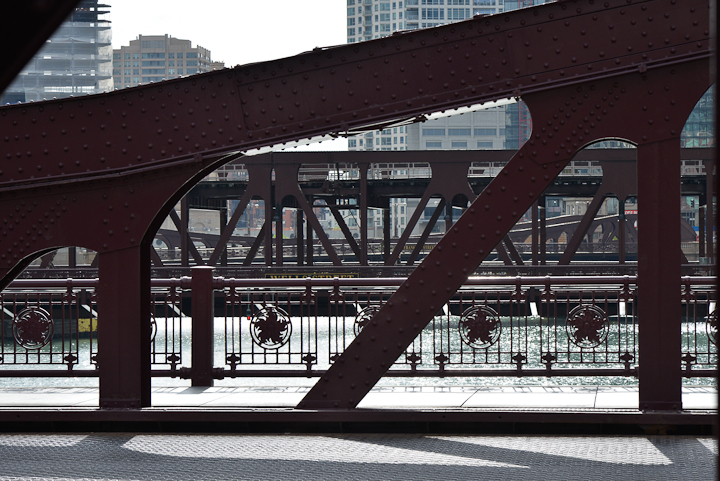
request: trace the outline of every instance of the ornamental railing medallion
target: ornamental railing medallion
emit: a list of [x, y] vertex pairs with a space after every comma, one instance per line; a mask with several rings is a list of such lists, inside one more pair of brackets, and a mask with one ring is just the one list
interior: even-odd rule
[[707, 320], [706, 329], [709, 341], [714, 345], [717, 345], [718, 323], [718, 317], [717, 310], [714, 310], [708, 315]]
[[464, 343], [475, 349], [486, 349], [496, 343], [500, 337], [502, 330], [502, 325], [498, 313], [488, 306], [475, 306], [465, 310], [462, 314], [458, 324], [458, 330], [461, 338]]
[[368, 306], [359, 311], [356, 316], [353, 326], [353, 331], [356, 337], [365, 326], [374, 316], [380, 309], [380, 306]]
[[282, 309], [274, 306], [268, 305], [263, 307], [253, 315], [250, 325], [250, 333], [253, 340], [257, 345], [265, 349], [270, 350], [278, 349], [289, 342], [292, 332], [292, 325], [289, 315]]
[[12, 330], [15, 341], [23, 347], [29, 350], [36, 350], [40, 349], [49, 343], [53, 336], [54, 330], [54, 323], [49, 313], [45, 310], [39, 307], [28, 307], [15, 316], [12, 326]]
[[594, 348], [600, 345], [606, 341], [609, 331], [609, 321], [607, 316], [603, 310], [595, 305], [579, 305], [571, 310], [568, 314], [568, 318], [566, 324], [566, 331], [569, 339], [572, 343], [581, 348]]

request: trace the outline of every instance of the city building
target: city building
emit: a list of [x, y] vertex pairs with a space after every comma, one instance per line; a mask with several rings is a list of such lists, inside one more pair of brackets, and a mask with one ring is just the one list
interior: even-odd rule
[[126, 46], [113, 50], [112, 73], [116, 89], [206, 72], [224, 67], [223, 62], [212, 62], [211, 51], [198, 45], [193, 47], [191, 41], [176, 38], [167, 35], [140, 35]]
[[13, 82], [0, 97], [1, 104], [35, 101], [81, 95], [99, 93], [112, 90], [112, 38], [110, 22], [102, 17], [109, 13], [108, 5], [101, 4], [96, 0], [82, 0], [66, 20], [35, 55]]
[[[369, 132], [350, 138], [348, 142], [348, 150], [495, 150], [509, 148], [518, 148], [528, 137], [532, 126], [528, 110], [521, 104], [505, 106], [408, 125]], [[490, 15], [546, 2], [543, 0], [412, 0], [398, 1], [374, 0], [347, 0], [347, 42], [352, 43], [374, 39], [389, 35], [395, 31], [428, 28], [469, 19], [477, 15]], [[392, 199], [391, 212], [391, 234], [395, 236], [403, 233], [417, 205], [418, 199], [399, 199]], [[417, 235], [424, 229], [439, 200], [431, 200], [414, 231]], [[381, 215], [377, 215], [371, 211], [369, 217], [372, 221], [380, 222]], [[438, 222], [435, 230], [444, 229], [444, 223]], [[507, 138], [512, 142], [508, 146]]]

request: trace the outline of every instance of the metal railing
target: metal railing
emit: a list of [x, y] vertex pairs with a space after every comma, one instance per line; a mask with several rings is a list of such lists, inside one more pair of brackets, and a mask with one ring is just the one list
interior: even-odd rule
[[[438, 313], [389, 370], [387, 376], [636, 376], [641, 358], [636, 347], [639, 328], [635, 276], [549, 277], [471, 277]], [[252, 376], [313, 377], [324, 373], [404, 280], [400, 278], [332, 279], [235, 279], [209, 276], [204, 284], [191, 277], [152, 280], [152, 326], [151, 363], [153, 376], [192, 377], [198, 372], [212, 372], [215, 378]], [[102, 310], [94, 296], [97, 280], [16, 280], [0, 297], [3, 315], [0, 376], [97, 376], [97, 329], [102, 327]], [[712, 377], [717, 359], [717, 310], [712, 277], [684, 277], [677, 288], [682, 289], [682, 318], [676, 322], [682, 333], [681, 359], [685, 377]], [[200, 331], [216, 340], [210, 349], [193, 346], [192, 363], [188, 349]]]
[[[426, 162], [416, 162], [412, 163], [379, 163], [371, 164], [368, 173], [368, 179], [373, 180], [387, 180], [417, 178], [432, 178], [432, 170], [430, 164]], [[298, 170], [298, 182], [329, 180], [358, 180], [360, 176], [357, 164], [305, 164]], [[249, 181], [249, 176], [244, 164], [237, 162], [232, 162], [222, 166], [212, 173], [205, 177], [204, 181], [237, 181], [244, 182]], [[602, 169], [599, 162], [591, 161], [578, 161], [574, 160], [560, 173], [560, 177], [603, 177]], [[507, 162], [472, 162], [468, 172], [468, 177], [495, 177], [504, 167]], [[699, 160], [683, 160], [681, 166], [681, 176], [702, 176], [706, 174], [705, 164]]]

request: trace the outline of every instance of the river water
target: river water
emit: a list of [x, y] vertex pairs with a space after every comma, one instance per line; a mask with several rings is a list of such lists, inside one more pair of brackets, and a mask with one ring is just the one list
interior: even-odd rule
[[[529, 359], [524, 367], [536, 369], [545, 367], [540, 361], [541, 345], [547, 350], [563, 351], [566, 355], [557, 354], [561, 367], [570, 367], [569, 361], [578, 361], [584, 352], [567, 341], [564, 326], [556, 329], [541, 329], [538, 320], [519, 326], [517, 320], [502, 319], [502, 331], [496, 344], [485, 350], [474, 351], [461, 342], [457, 328], [458, 316], [446, 316], [431, 324], [413, 344], [414, 350], [422, 359], [418, 369], [437, 369], [437, 363], [432, 359], [440, 352], [449, 354], [451, 364], [447, 365], [448, 369], [470, 368], [475, 369], [514, 369], [510, 356], [523, 351]], [[215, 318], [215, 366], [229, 368], [225, 361], [227, 354], [234, 352], [240, 356], [244, 365], [254, 369], [301, 369], [301, 356], [311, 351], [318, 359], [312, 369], [328, 369], [332, 353], [341, 351], [354, 337], [352, 324], [345, 325], [340, 318], [316, 317], [293, 318], [288, 343], [276, 350], [266, 351], [257, 347], [250, 334], [250, 319], [240, 318]], [[602, 376], [582, 377], [400, 377], [384, 376], [378, 385], [395, 386], [568, 385], [638, 385], [635, 377]], [[154, 344], [157, 359], [161, 361], [174, 351], [181, 354], [180, 366], [189, 367], [191, 358], [191, 334], [189, 318], [156, 319], [157, 327]], [[616, 319], [611, 325], [606, 342], [594, 351], [596, 361], [610, 360], [613, 364], [574, 363], [577, 368], [604, 367], [622, 368], [617, 361], [618, 355], [627, 349], [631, 351], [637, 334], [635, 326], [623, 324]], [[16, 349], [13, 342], [6, 342], [3, 347], [3, 361], [0, 369], [52, 369], [67, 370], [67, 365], [47, 365], [51, 358], [56, 364], [64, 356], [59, 353], [51, 354], [49, 345], [39, 351], [27, 351], [22, 348]], [[92, 387], [98, 385], [98, 378], [79, 377], [9, 378], [0, 376], [0, 387]], [[238, 377], [214, 381], [216, 386], [311, 386], [317, 381], [317, 377]], [[87, 339], [66, 341], [65, 354], [70, 348], [78, 358], [75, 369], [95, 369], [90, 357], [97, 350], [97, 344]], [[693, 344], [693, 351], [708, 353], [707, 338], [702, 326], [683, 323], [683, 342]], [[190, 381], [177, 378], [156, 377], [152, 379], [152, 386], [190, 386]], [[683, 380], [684, 385], [715, 385], [715, 378], [692, 378]], [[167, 369], [169, 365], [153, 365], [157, 369]], [[52, 349], [58, 350], [58, 340], [54, 340]], [[406, 363], [395, 367], [402, 369], [410, 368]], [[487, 353], [478, 357], [476, 352]], [[589, 359], [586, 351], [583, 359]]]

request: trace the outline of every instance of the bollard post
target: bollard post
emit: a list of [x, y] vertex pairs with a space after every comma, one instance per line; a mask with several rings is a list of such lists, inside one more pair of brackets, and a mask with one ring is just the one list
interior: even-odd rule
[[192, 387], [206, 387], [213, 386], [214, 326], [214, 309], [213, 268], [208, 266], [197, 266], [191, 268], [192, 277], [191, 284], [192, 291], [191, 295], [192, 337], [192, 360], [191, 383]]

